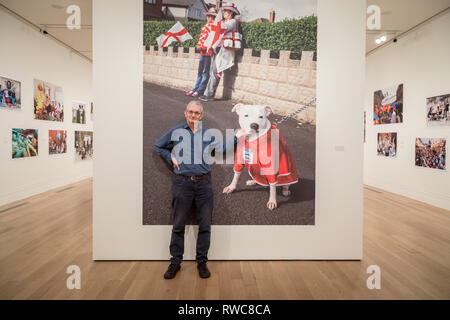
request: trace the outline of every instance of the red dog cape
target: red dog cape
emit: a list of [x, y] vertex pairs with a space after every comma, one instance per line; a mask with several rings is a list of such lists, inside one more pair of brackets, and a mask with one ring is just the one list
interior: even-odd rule
[[285, 139], [273, 123], [270, 129], [263, 135], [251, 141], [249, 141], [244, 138], [240, 138], [235, 157], [234, 171], [240, 173], [246, 164], [250, 175], [258, 184], [265, 186], [272, 185], [280, 186], [293, 184], [298, 182], [298, 172], [292, 155], [286, 143]]

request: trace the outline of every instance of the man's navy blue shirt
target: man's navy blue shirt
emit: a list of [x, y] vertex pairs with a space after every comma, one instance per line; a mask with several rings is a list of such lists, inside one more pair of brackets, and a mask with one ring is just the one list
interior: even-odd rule
[[[226, 144], [221, 144], [220, 141], [214, 141], [215, 137], [208, 141], [203, 141], [209, 139], [202, 139], [207, 128], [201, 126], [194, 134], [186, 122], [177, 125], [169, 129], [162, 137], [157, 140], [153, 146], [156, 152], [171, 164], [172, 164], [172, 154], [170, 150], [172, 145], [174, 150], [181, 151], [177, 152], [173, 155], [177, 160], [180, 170], [175, 167], [173, 170], [175, 174], [179, 174], [188, 176], [205, 174], [211, 171], [211, 166], [203, 160], [205, 160], [202, 154], [206, 153], [210, 154], [213, 148], [222, 152], [226, 152], [227, 146]], [[178, 144], [182, 143], [185, 138], [190, 139], [190, 143], [183, 144], [183, 148], [177, 147]], [[180, 133], [185, 133], [181, 138], [179, 135], [172, 136], [176, 129], [185, 129], [176, 132], [175, 134]], [[236, 137], [234, 137], [233, 144], [237, 143]], [[201, 145], [201, 148], [195, 148], [196, 144]], [[188, 161], [183, 161], [184, 159]]]

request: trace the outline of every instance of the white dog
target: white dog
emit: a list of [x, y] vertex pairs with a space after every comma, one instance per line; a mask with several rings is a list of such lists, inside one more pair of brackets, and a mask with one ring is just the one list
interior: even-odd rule
[[267, 117], [272, 111], [271, 107], [260, 105], [250, 105], [238, 104], [233, 107], [232, 112], [238, 113], [240, 128], [236, 135], [239, 139], [237, 151], [235, 155], [234, 176], [230, 185], [224, 188], [223, 192], [227, 194], [232, 193], [236, 188], [242, 170], [246, 164], [252, 180], [247, 180], [247, 185], [257, 185], [270, 186], [270, 194], [267, 206], [271, 211], [277, 207], [276, 194], [276, 186], [282, 186], [282, 194], [285, 196], [290, 196], [289, 185], [298, 182], [298, 175], [294, 160], [284, 138], [275, 125], [271, 124]]

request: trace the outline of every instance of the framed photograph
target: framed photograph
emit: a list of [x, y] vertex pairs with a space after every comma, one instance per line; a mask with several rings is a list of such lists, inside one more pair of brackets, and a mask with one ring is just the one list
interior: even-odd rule
[[442, 126], [450, 124], [450, 113], [449, 109], [450, 99], [450, 94], [447, 94], [439, 96], [431, 97], [426, 99], [427, 117], [427, 126]]
[[64, 106], [63, 91], [61, 87], [54, 85], [50, 83], [35, 79], [34, 82], [34, 111], [35, 119], [39, 120], [43, 120], [63, 122], [64, 120]]
[[363, 115], [364, 119], [364, 126], [363, 139], [364, 144], [366, 141], [366, 112], [365, 110]]
[[416, 138], [415, 145], [415, 165], [417, 166], [430, 168], [444, 170], [446, 169], [446, 138]]
[[67, 131], [63, 130], [49, 130], [49, 153], [50, 155], [55, 154], [67, 153]]
[[390, 132], [386, 133], [378, 133], [377, 146], [377, 153], [379, 156], [392, 157], [396, 157], [397, 153], [397, 133], [395, 132]]
[[12, 159], [38, 156], [38, 129], [28, 129], [12, 128]]
[[374, 94], [374, 102], [373, 109], [374, 107], [373, 120], [375, 125], [386, 124], [403, 123], [403, 84], [399, 84], [391, 87], [375, 91]]
[[91, 131], [75, 131], [75, 145], [74, 143], [75, 151], [75, 159], [78, 160], [88, 160], [92, 159], [93, 153], [93, 132]]
[[21, 110], [21, 83], [18, 81], [4, 77], [0, 76], [0, 108], [3, 108], [13, 110]]
[[[212, 207], [212, 225], [270, 225], [315, 226], [316, 132], [317, 25], [316, 2], [294, 1], [288, 13], [292, 18], [270, 24], [273, 28], [273, 39], [287, 39], [285, 46], [292, 49], [288, 51], [278, 46], [278, 54], [272, 56], [263, 32], [253, 39], [242, 37], [246, 41], [257, 41], [262, 47], [259, 57], [252, 56], [253, 49], [245, 46], [240, 34], [220, 46], [220, 37], [216, 37], [216, 31], [203, 33], [187, 24], [183, 26], [173, 21], [164, 22], [160, 31], [155, 31], [144, 21], [145, 39], [148, 49], [144, 54], [143, 133], [143, 225], [172, 225], [174, 178], [211, 172], [211, 181], [214, 203]], [[245, 132], [237, 140], [235, 148], [227, 146], [226, 150], [235, 154], [225, 159], [217, 158], [207, 164], [200, 163], [202, 158], [201, 148], [194, 149], [195, 142], [188, 145], [192, 131], [188, 123], [203, 123], [203, 129], [199, 129], [198, 141], [212, 139], [225, 145], [234, 138], [233, 132]], [[212, 16], [203, 16], [204, 25], [221, 22], [228, 25], [236, 34], [240, 23], [233, 15], [238, 10], [232, 6], [225, 16], [219, 15], [218, 21]], [[166, 40], [172, 41], [165, 32], [177, 32], [184, 27], [192, 36], [193, 40], [186, 40], [182, 48], [179, 42], [173, 41], [174, 46], [163, 48]], [[188, 214], [187, 224], [196, 224], [194, 210]], [[239, 21], [256, 26], [248, 16]], [[174, 169], [170, 149], [174, 152], [177, 164]], [[301, 42], [294, 30], [303, 30]], [[224, 154], [219, 146], [212, 154]], [[209, 150], [205, 148], [204, 156], [209, 159]], [[200, 54], [195, 52], [195, 46], [201, 47]], [[240, 49], [242, 57], [235, 56]], [[216, 51], [207, 48], [218, 46]], [[219, 83], [223, 83], [223, 90], [219, 88]], [[178, 141], [177, 134], [183, 135]], [[207, 111], [203, 118], [203, 108]]]
[[86, 124], [86, 119], [88, 112], [88, 108], [87, 103], [83, 102], [76, 101], [72, 101], [72, 123], [85, 124]]

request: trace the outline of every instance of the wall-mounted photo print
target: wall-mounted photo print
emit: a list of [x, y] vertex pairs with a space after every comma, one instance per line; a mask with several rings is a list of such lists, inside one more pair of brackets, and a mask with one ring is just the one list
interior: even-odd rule
[[50, 155], [55, 154], [67, 153], [67, 131], [63, 130], [49, 130], [49, 153]]
[[387, 133], [378, 133], [377, 153], [379, 156], [394, 157], [397, 155], [397, 133], [395, 132], [391, 132]]
[[445, 170], [446, 168], [446, 139], [442, 138], [416, 138], [415, 145], [415, 165], [423, 167]]
[[15, 109], [16, 110], [21, 108], [21, 83], [18, 81], [4, 77], [0, 76], [0, 108], [11, 109]]
[[435, 126], [450, 125], [450, 113], [449, 109], [450, 99], [450, 94], [446, 94], [444, 95], [427, 98], [426, 102], [427, 108], [427, 126]]
[[35, 119], [53, 121], [64, 122], [64, 106], [63, 91], [61, 87], [54, 85], [50, 83], [35, 79], [34, 82], [34, 111]]
[[87, 104], [83, 102], [76, 101], [72, 101], [72, 123], [85, 124], [86, 124], [86, 118], [89, 112]]
[[[243, 4], [223, 2], [220, 8], [213, 7], [198, 11], [198, 21], [177, 21], [162, 17], [162, 21], [144, 21], [143, 156], [143, 225], [170, 225], [180, 223], [176, 216], [186, 215], [187, 224], [197, 224], [196, 214], [212, 215], [211, 225], [315, 225], [315, 174], [317, 42], [317, 3], [313, 0], [292, 1], [288, 9], [273, 1], [273, 6], [276, 16], [268, 9], [265, 14], [272, 19], [273, 23], [254, 23], [259, 18]], [[205, 192], [202, 198], [197, 193], [191, 197], [187, 189], [193, 180]], [[179, 37], [175, 34], [190, 34], [192, 38]], [[174, 35], [180, 40], [172, 42]]]
[[38, 129], [26, 129], [12, 128], [12, 158], [14, 159], [18, 158], [31, 157], [38, 156]]
[[93, 155], [93, 132], [89, 131], [75, 131], [75, 145], [74, 143], [75, 151], [75, 159], [78, 160], [88, 160], [92, 159]]
[[373, 120], [375, 125], [386, 124], [403, 123], [403, 84], [398, 85], [394, 86], [380, 90], [374, 91], [374, 107]]

